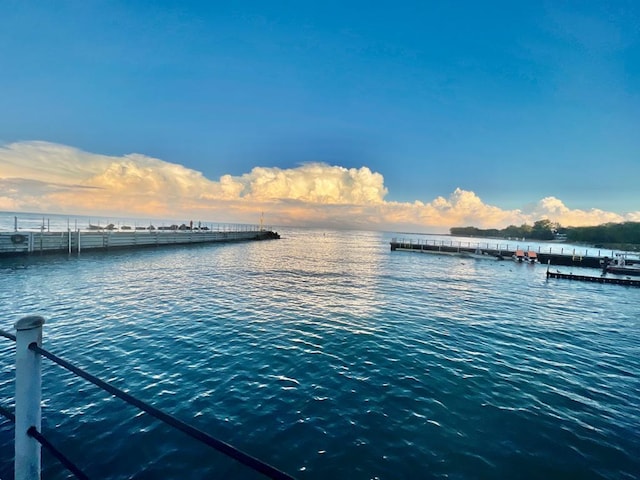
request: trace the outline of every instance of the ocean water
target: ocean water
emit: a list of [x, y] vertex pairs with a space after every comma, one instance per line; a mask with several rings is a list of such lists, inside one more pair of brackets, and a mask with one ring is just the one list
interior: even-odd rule
[[[543, 479], [640, 478], [640, 288], [545, 279], [545, 267], [389, 250], [393, 233], [291, 229], [279, 229], [282, 239], [272, 241], [6, 259], [0, 260], [0, 328], [10, 331], [21, 316], [37, 314], [46, 318], [43, 347], [107, 381], [299, 479], [491, 479], [498, 478]], [[117, 479], [263, 478], [240, 464], [202, 445], [43, 359], [43, 433], [92, 478]], [[0, 338], [0, 403], [12, 407], [14, 346]], [[0, 421], [0, 479], [13, 478], [13, 426]], [[43, 452], [43, 479], [68, 479], [70, 474], [49, 455]]]

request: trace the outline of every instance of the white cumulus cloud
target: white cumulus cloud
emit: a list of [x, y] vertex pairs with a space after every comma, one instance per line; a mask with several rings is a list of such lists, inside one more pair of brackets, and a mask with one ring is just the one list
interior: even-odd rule
[[452, 226], [476, 226], [482, 228], [498, 228], [513, 224], [531, 223], [544, 217], [567, 226], [589, 225], [640, 219], [640, 211], [622, 215], [597, 209], [585, 210], [570, 209], [555, 197], [544, 198], [527, 210], [507, 210], [485, 203], [472, 191], [457, 189], [446, 198], [439, 196], [428, 202], [417, 200], [408, 204], [384, 200], [388, 193], [383, 176], [367, 167], [349, 168], [321, 163], [309, 163], [288, 169], [257, 167], [240, 176], [224, 175], [217, 180], [207, 179], [202, 173], [177, 164], [139, 154], [112, 156], [96, 154], [60, 144], [34, 141], [13, 143], [0, 147], [0, 210], [97, 215], [138, 216], [157, 218], [194, 218], [210, 221], [254, 223], [263, 211], [273, 225], [347, 227], [352, 228], [446, 232]]
[[617, 223], [627, 221], [634, 221], [640, 211], [634, 214], [622, 215], [597, 209], [582, 210], [578, 209], [570, 209], [560, 200], [554, 197], [546, 197], [539, 201], [530, 212], [530, 216], [538, 219], [543, 218], [547, 218], [551, 220], [567, 226], [585, 226], [608, 223]]

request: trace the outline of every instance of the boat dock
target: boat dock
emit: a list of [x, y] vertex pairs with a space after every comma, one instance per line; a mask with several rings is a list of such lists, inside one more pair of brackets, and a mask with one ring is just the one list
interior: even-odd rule
[[56, 253], [79, 253], [83, 251], [88, 251], [181, 245], [279, 239], [279, 234], [273, 231], [256, 228], [218, 231], [199, 229], [195, 230], [127, 230], [123, 231], [111, 230], [93, 230], [89, 231], [73, 230], [55, 232], [43, 231], [30, 231], [0, 232], [0, 258], [7, 256]]
[[571, 273], [568, 274], [556, 272], [552, 272], [547, 270], [546, 274], [547, 278], [562, 279], [607, 284], [614, 284], [630, 286], [640, 287], [640, 280], [636, 279], [599, 276], [575, 275]]
[[[480, 250], [488, 257], [511, 259], [517, 250], [532, 251], [528, 246], [518, 245], [513, 246], [480, 242], [476, 243], [452, 241], [439, 241], [427, 240], [420, 242], [409, 241], [393, 239], [390, 243], [391, 251], [407, 251], [427, 253], [454, 254], [473, 254]], [[560, 252], [554, 252], [550, 246], [548, 253], [541, 248], [534, 250], [537, 255], [538, 263], [565, 266], [596, 268], [602, 269], [604, 260], [613, 258], [614, 252], [607, 250], [590, 250], [576, 251], [576, 249], [562, 248]]]

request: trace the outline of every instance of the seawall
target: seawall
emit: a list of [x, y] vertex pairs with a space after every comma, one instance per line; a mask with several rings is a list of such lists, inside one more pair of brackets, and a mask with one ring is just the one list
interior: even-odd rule
[[150, 231], [146, 230], [114, 231], [105, 230], [99, 231], [78, 231], [43, 232], [0, 232], [0, 257], [5, 256], [53, 253], [68, 253], [86, 251], [152, 247], [195, 244], [264, 240], [281, 238], [277, 232], [266, 230], [215, 231], [207, 230], [158, 230]]

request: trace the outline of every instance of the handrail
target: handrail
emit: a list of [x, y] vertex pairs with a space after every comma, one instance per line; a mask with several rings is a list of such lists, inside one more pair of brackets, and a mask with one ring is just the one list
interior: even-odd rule
[[15, 416], [11, 411], [4, 407], [0, 405], [0, 414], [9, 420], [13, 423], [15, 423]]
[[[43, 446], [70, 471], [78, 478], [82, 480], [87, 480], [90, 478], [85, 474], [71, 461], [39, 432], [33, 425], [27, 431], [28, 435], [32, 437]], [[15, 424], [15, 415], [8, 409], [0, 405], [0, 414]]]
[[85, 474], [72, 462], [54, 446], [32, 425], [26, 432], [43, 446], [71, 472], [78, 478], [82, 480], [89, 480], [89, 477]]
[[0, 336], [7, 338], [15, 342], [16, 340], [16, 336], [7, 332], [0, 330]]
[[29, 349], [47, 358], [62, 367], [83, 378], [91, 383], [171, 426], [249, 467], [275, 480], [293, 480], [293, 477], [258, 459], [170, 415], [142, 401], [81, 369], [40, 347], [34, 342], [29, 345]]
[[[246, 466], [274, 480], [295, 480], [293, 477], [258, 459], [168, 414], [100, 379], [39, 346], [37, 342], [31, 342], [27, 348], [35, 353], [45, 357], [62, 367], [83, 378], [109, 393], [119, 398], [206, 445], [236, 460]], [[42, 436], [33, 425], [26, 433], [31, 436], [46, 448], [79, 478], [88, 478], [76, 467], [69, 468], [67, 463], [73, 465]], [[15, 415], [0, 405], [0, 414], [6, 417], [15, 423]], [[0, 329], [0, 336], [16, 341], [16, 336]]]

